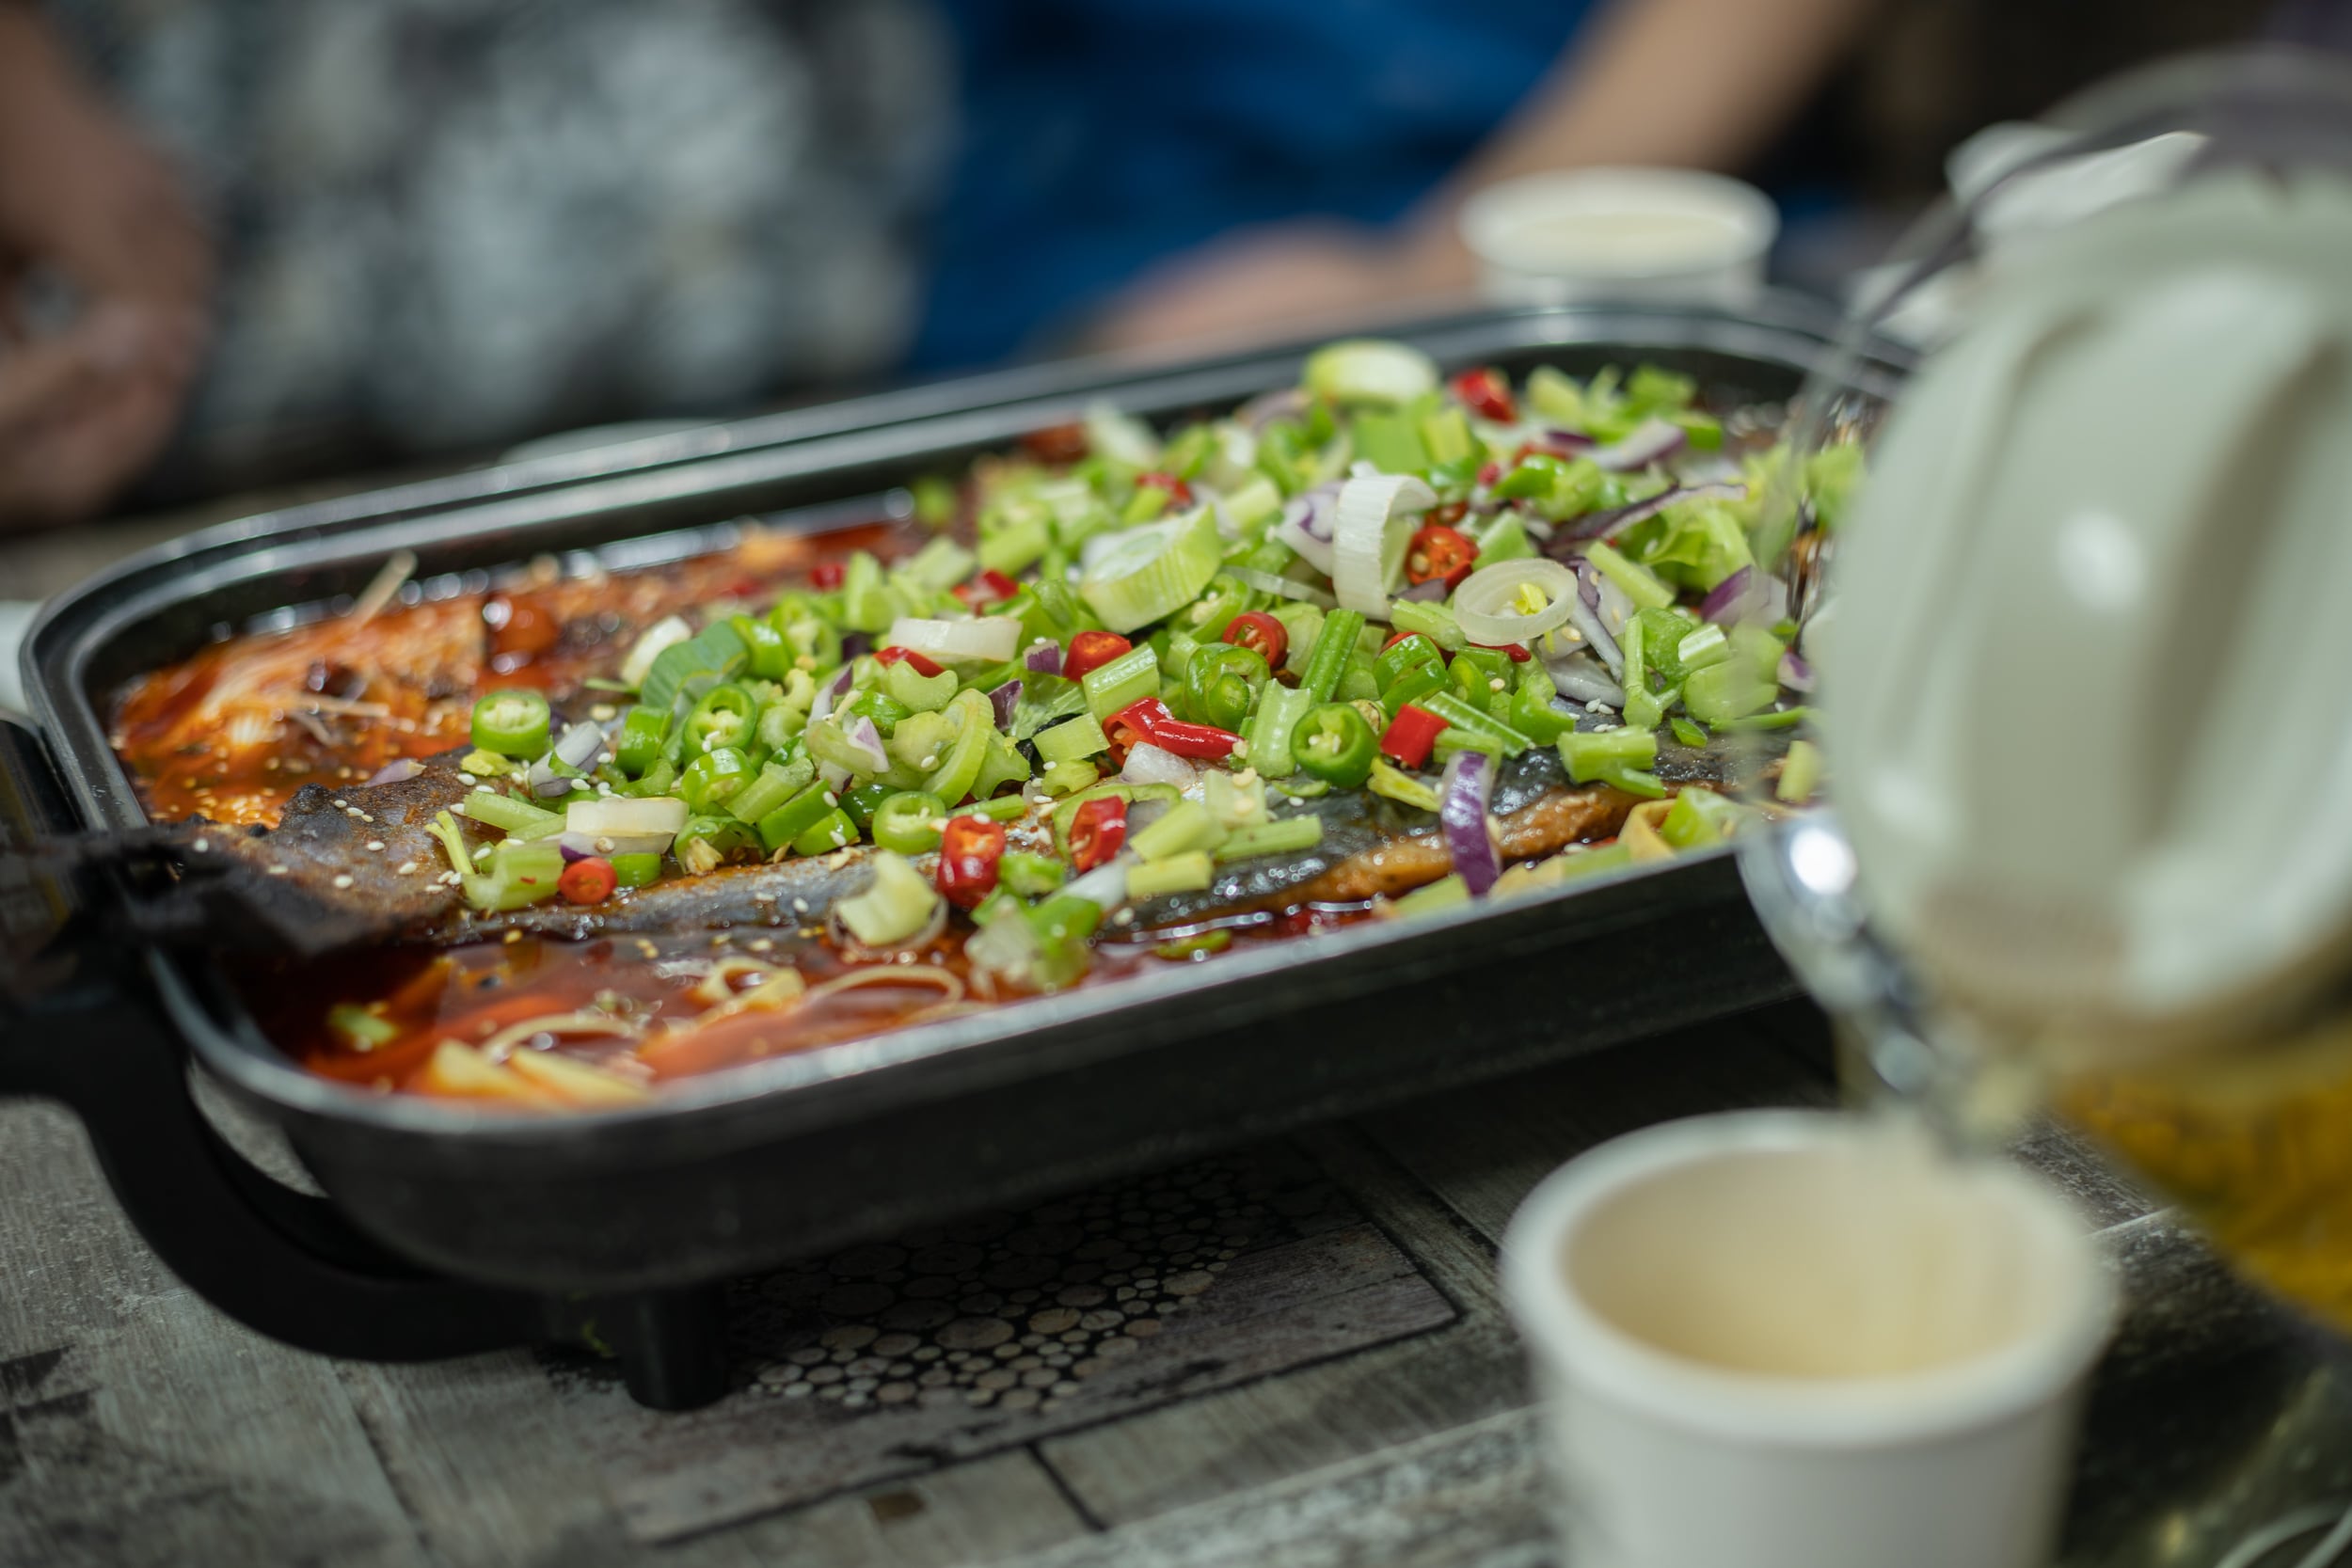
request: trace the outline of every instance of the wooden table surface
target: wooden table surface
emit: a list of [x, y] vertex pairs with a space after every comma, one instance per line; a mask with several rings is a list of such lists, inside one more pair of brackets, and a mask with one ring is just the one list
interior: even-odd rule
[[[1159, 1565], [1236, 1562], [1527, 1565], [1551, 1561], [1523, 1367], [1495, 1295], [1495, 1245], [1515, 1203], [1546, 1171], [1601, 1138], [1666, 1117], [1737, 1105], [1826, 1102], [1832, 1096], [1819, 1030], [1801, 1009], [1777, 1009], [1300, 1132], [1279, 1153], [1310, 1163], [1434, 1291], [1431, 1325], [1398, 1334], [1327, 1323], [1360, 1347], [1182, 1396], [802, 1505], [762, 1512], [729, 1487], [823, 1455], [761, 1452], [757, 1386], [711, 1416], [650, 1417], [563, 1357], [519, 1351], [413, 1368], [334, 1362], [284, 1349], [225, 1320], [165, 1272], [115, 1209], [77, 1124], [53, 1105], [0, 1103], [0, 1563], [36, 1565], [180, 1563], [723, 1567], [758, 1563]], [[2213, 1560], [2146, 1554], [2157, 1533], [2190, 1543], [2352, 1486], [2347, 1400], [2299, 1333], [2231, 1284], [2174, 1226], [2062, 1138], [2050, 1133], [2021, 1153], [2075, 1193], [2125, 1268], [2137, 1307], [2104, 1379], [2072, 1533], [2072, 1562]], [[2216, 1424], [2209, 1386], [2262, 1401], [2263, 1434], [2300, 1411], [2320, 1457], [2297, 1469], [2239, 1453], [2219, 1472], [2203, 1453]], [[1202, 1298], [1245, 1323], [1252, 1292], [1296, 1288], [1263, 1270], [1222, 1275]], [[670, 1524], [647, 1530], [647, 1500]], [[2226, 1375], [2182, 1381], [2210, 1364]]]

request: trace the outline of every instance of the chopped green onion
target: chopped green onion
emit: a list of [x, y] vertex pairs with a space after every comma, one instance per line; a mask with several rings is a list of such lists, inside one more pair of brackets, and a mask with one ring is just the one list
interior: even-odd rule
[[1192, 849], [1133, 866], [1127, 873], [1127, 892], [1130, 898], [1137, 900], [1167, 894], [1207, 890], [1214, 879], [1214, 866], [1209, 853], [1202, 849]]
[[1686, 746], [1696, 748], [1706, 746], [1709, 737], [1706, 729], [1690, 720], [1677, 715], [1672, 719], [1670, 727], [1677, 739]]
[[1434, 913], [1471, 902], [1471, 895], [1466, 880], [1459, 873], [1453, 873], [1410, 892], [1396, 899], [1390, 907], [1389, 912], [1393, 916], [1408, 918]]
[[1147, 862], [1214, 848], [1227, 835], [1203, 805], [1195, 801], [1180, 800], [1156, 819], [1131, 837], [1128, 845]]
[[1296, 768], [1292, 741], [1298, 721], [1317, 705], [1311, 692], [1277, 684], [1266, 686], [1245, 733], [1246, 760], [1263, 778], [1279, 779], [1290, 776]]
[[1099, 721], [1090, 714], [1081, 714], [1069, 720], [1039, 730], [1031, 738], [1041, 759], [1050, 765], [1058, 762], [1079, 762], [1108, 750], [1109, 742]]
[[1531, 738], [1475, 707], [1452, 691], [1439, 690], [1421, 699], [1417, 705], [1449, 721], [1447, 729], [1438, 735], [1438, 743], [1439, 749], [1489, 751], [1516, 757], [1535, 745]]
[[1422, 780], [1402, 771], [1382, 758], [1373, 764], [1366, 784], [1373, 793], [1425, 811], [1436, 812], [1439, 809], [1440, 799], [1436, 789]]
[[1594, 540], [1585, 543], [1582, 547], [1587, 560], [1639, 607], [1660, 609], [1670, 607], [1676, 598], [1675, 590], [1644, 566], [1629, 560], [1605, 542]]
[[1801, 739], [1792, 743], [1785, 759], [1775, 791], [1775, 798], [1786, 804], [1801, 804], [1810, 799], [1819, 786], [1823, 770], [1824, 759], [1821, 751], [1812, 741]]
[[930, 924], [941, 901], [939, 892], [901, 855], [883, 848], [870, 858], [875, 875], [864, 892], [839, 900], [834, 907], [844, 926], [858, 942], [871, 948], [890, 947], [908, 941]]
[[1295, 853], [1316, 847], [1322, 841], [1324, 825], [1321, 816], [1309, 813], [1234, 831], [1213, 853], [1216, 862], [1222, 863], [1260, 855]]
[[477, 789], [458, 802], [457, 811], [467, 817], [515, 835], [527, 838], [563, 831], [564, 816], [500, 793]]
[[1125, 654], [1087, 673], [1082, 681], [1089, 709], [1098, 723], [1139, 701], [1158, 695], [1160, 673], [1157, 654], [1147, 644], [1139, 644]]

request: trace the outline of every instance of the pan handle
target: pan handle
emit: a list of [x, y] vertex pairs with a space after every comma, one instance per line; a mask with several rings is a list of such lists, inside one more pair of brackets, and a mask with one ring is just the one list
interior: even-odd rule
[[228, 1147], [195, 1104], [178, 1039], [156, 1006], [135, 954], [78, 914], [103, 894], [95, 882], [60, 875], [30, 859], [29, 851], [78, 828], [38, 734], [0, 720], [0, 1092], [61, 1100], [84, 1121], [116, 1196], [145, 1239], [177, 1275], [231, 1316], [272, 1338], [326, 1353], [392, 1361], [433, 1358], [552, 1338], [538, 1298], [439, 1280], [405, 1266], [353, 1229], [329, 1204], [273, 1182]]
[[405, 1263], [355, 1229], [328, 1201], [294, 1192], [262, 1174], [230, 1148], [196, 1105], [180, 1037], [163, 1013], [135, 950], [82, 912], [104, 892], [86, 876], [80, 885], [36, 863], [25, 852], [77, 827], [38, 735], [0, 719], [0, 1094], [56, 1098], [81, 1117], [117, 1199], [144, 1239], [176, 1275], [217, 1307], [252, 1329], [303, 1350], [367, 1360], [417, 1362], [547, 1341], [615, 1354], [632, 1396], [654, 1409], [693, 1409], [727, 1390], [723, 1287], [697, 1285], [615, 1297], [546, 1297], [438, 1277]]

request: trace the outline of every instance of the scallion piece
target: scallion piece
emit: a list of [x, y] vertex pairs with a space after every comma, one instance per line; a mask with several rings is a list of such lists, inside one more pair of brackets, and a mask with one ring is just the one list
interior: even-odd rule
[[1138, 900], [1165, 894], [1203, 891], [1210, 886], [1214, 877], [1214, 864], [1207, 850], [1194, 849], [1134, 865], [1126, 875], [1128, 897]]
[[1467, 881], [1459, 873], [1453, 873], [1398, 897], [1389, 909], [1392, 916], [1411, 917], [1434, 913], [1471, 902], [1471, 896]]
[[1147, 644], [1142, 644], [1087, 673], [1082, 681], [1089, 709], [1098, 723], [1146, 697], [1158, 696], [1160, 676], [1157, 654]]
[[1323, 838], [1323, 820], [1318, 815], [1306, 814], [1233, 831], [1215, 851], [1214, 858], [1219, 864], [1254, 856], [1299, 852], [1318, 847]]
[[562, 831], [565, 818], [563, 813], [545, 810], [537, 806], [497, 792], [476, 789], [460, 800], [457, 809], [464, 816], [520, 838], [530, 838]]
[[1202, 803], [1180, 800], [1159, 817], [1129, 839], [1130, 847], [1148, 863], [1193, 852], [1204, 852], [1216, 847], [1227, 835]]

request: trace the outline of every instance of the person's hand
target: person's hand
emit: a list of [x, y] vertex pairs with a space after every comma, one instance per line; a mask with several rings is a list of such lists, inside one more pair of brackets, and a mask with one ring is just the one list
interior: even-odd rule
[[1106, 348], [1136, 348], [1195, 344], [1275, 332], [1286, 337], [1308, 336], [1324, 325], [1346, 325], [1384, 309], [1460, 290], [1474, 275], [1469, 255], [1448, 234], [1431, 227], [1394, 238], [1334, 224], [1304, 221], [1242, 231], [1221, 238], [1152, 269], [1111, 302], [1089, 337]]
[[[80, 77], [33, 8], [0, 2], [0, 528], [54, 523], [91, 514], [152, 459], [170, 435], [201, 357], [212, 274], [212, 249], [172, 170]], [[32, 335], [16, 309], [23, 279], [37, 271], [51, 274], [71, 289], [82, 307], [68, 326], [46, 335]]]

